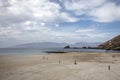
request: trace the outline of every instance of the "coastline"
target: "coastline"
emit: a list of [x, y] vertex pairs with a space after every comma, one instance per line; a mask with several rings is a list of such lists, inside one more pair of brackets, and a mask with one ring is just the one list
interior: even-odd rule
[[[75, 52], [64, 53], [62, 54], [56, 53], [58, 54], [42, 54], [22, 55], [18, 56], [10, 55], [12, 56], [6, 55], [4, 55], [0, 56], [0, 80], [102, 80], [119, 80], [120, 78], [120, 69], [119, 71], [120, 65], [120, 54], [118, 53], [93, 53], [81, 52], [83, 53]], [[108, 66], [110, 65], [110, 70], [108, 70]], [[76, 65], [75, 63], [76, 61]]]

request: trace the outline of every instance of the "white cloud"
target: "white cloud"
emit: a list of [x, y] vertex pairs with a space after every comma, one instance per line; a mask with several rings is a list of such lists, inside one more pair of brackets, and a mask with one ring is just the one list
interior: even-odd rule
[[[4, 40], [3, 42], [7, 40], [8, 40], [7, 42], [10, 42], [9, 39], [13, 40], [12, 41], [12, 42], [16, 42], [17, 41], [21, 43], [22, 42], [26, 43], [35, 42], [50, 42], [48, 41], [57, 42], [64, 42], [73, 43], [77, 42], [86, 41], [91, 42], [98, 41], [98, 42], [103, 40], [103, 38], [105, 38], [108, 34], [103, 33], [99, 33], [97, 30], [92, 28], [93, 29], [89, 28], [91, 29], [80, 29], [75, 31], [77, 32], [61, 31], [56, 31], [53, 29], [46, 26], [40, 26], [40, 25], [35, 23], [35, 24], [31, 22], [25, 22], [28, 23], [32, 23], [32, 26], [27, 26], [25, 23], [23, 26], [22, 22], [20, 26], [20, 24], [16, 26], [17, 25], [12, 25], [9, 27], [0, 27], [0, 37]], [[16, 44], [18, 43], [14, 43], [12, 44]], [[3, 39], [7, 39], [5, 40]]]
[[86, 33], [96, 31], [93, 29], [80, 29], [74, 32], [77, 32], [82, 33]]
[[61, 11], [61, 6], [57, 3], [51, 2], [48, 0], [6, 0], [6, 2], [3, 0], [1, 0], [0, 6], [1, 4], [0, 11], [0, 20], [1, 24], [11, 24], [15, 23], [19, 22], [18, 23], [27, 21], [31, 21], [46, 22], [54, 22], [52, 23], [56, 22], [54, 23], [58, 22], [56, 23], [65, 22], [73, 22], [77, 20], [79, 20], [75, 18], [70, 16], [68, 13]]
[[[79, 15], [79, 16], [83, 15], [87, 16], [84, 18], [87, 19], [99, 22], [107, 22], [120, 21], [120, 7], [118, 4], [117, 6], [115, 2], [111, 2], [110, 0], [71, 0], [73, 1], [69, 0], [66, 0], [64, 4], [66, 10], [72, 11], [75, 15]], [[87, 17], [89, 18], [86, 18]]]
[[0, 0], [0, 39], [0, 44], [1, 42], [5, 43], [6, 46], [7, 44], [6, 42], [12, 43], [13, 41], [13, 44], [17, 44], [18, 41], [20, 43], [25, 42], [48, 41], [48, 40], [51, 41], [57, 40], [57, 36], [54, 34], [58, 34], [58, 32], [53, 30], [50, 28], [48, 28], [52, 26], [50, 25], [54, 25], [58, 26], [60, 25], [55, 25], [63, 22], [73, 22], [79, 20], [76, 18], [72, 17], [66, 12], [61, 10], [61, 6], [57, 3], [52, 2], [49, 0]]
[[42, 21], [41, 26], [45, 26], [45, 23], [43, 22]]
[[[62, 28], [64, 30], [60, 30], [61, 25], [59, 24], [62, 22], [75, 22], [79, 20], [79, 18], [73, 17], [72, 18], [71, 14], [64, 10], [62, 8], [58, 3], [50, 2], [50, 0], [0, 0], [0, 43], [4, 43], [7, 45], [9, 44], [7, 43], [15, 44], [25, 42], [23, 43], [30, 42], [41, 42], [45, 41], [62, 42], [66, 42], [70, 43], [82, 41], [87, 40], [91, 42], [94, 41], [92, 42], [96, 41], [96, 38], [100, 40], [97, 41], [102, 41], [105, 36], [109, 34], [101, 33], [97, 32], [96, 29], [91, 28], [89, 29], [78, 29], [74, 27], [70, 28], [70, 27], [63, 28], [65, 27], [63, 25]], [[120, 6], [117, 6], [113, 3], [106, 4], [106, 0], [91, 0], [93, 1], [87, 0], [70, 0], [72, 1], [67, 0], [63, 1], [64, 0], [60, 0], [61, 3], [65, 2], [65, 9], [68, 10], [72, 11], [75, 15], [76, 16], [80, 15], [80, 16], [85, 14], [86, 15], [92, 17], [91, 19], [99, 22], [108, 22], [113, 21], [117, 19], [118, 20], [120, 19], [119, 14], [120, 14], [119, 7]]]
[[120, 6], [117, 6], [113, 3], [108, 3], [99, 8], [97, 8], [93, 10], [89, 13], [90, 17], [91, 15], [95, 21], [102, 22], [108, 22], [119, 21], [120, 19]]
[[107, 1], [105, 0], [71, 0], [73, 1], [69, 0], [66, 0], [64, 4], [64, 5], [67, 10], [74, 11], [72, 12], [78, 15], [87, 14], [87, 11], [88, 13], [90, 9], [91, 10], [95, 8], [95, 7], [99, 7], [101, 5], [105, 2]]
[[59, 24], [55, 24], [55, 27], [59, 27]]

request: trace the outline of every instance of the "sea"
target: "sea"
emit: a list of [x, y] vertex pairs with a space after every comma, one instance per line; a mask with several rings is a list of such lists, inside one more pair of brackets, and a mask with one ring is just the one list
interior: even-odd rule
[[71, 49], [57, 48], [41, 48], [43, 49], [39, 48], [41, 49], [37, 48], [0, 48], [0, 55], [21, 55], [34, 54], [49, 54], [46, 52], [97, 52], [101, 53], [108, 52], [115, 52], [120, 53], [120, 51], [108, 51], [101, 49]]

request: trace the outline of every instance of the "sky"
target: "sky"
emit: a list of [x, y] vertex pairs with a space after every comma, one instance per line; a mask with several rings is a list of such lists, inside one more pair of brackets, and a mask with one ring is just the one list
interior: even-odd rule
[[120, 34], [120, 0], [0, 0], [0, 47], [4, 47], [27, 43], [38, 42], [51, 42], [68, 43], [70, 44], [80, 42], [104, 42]]

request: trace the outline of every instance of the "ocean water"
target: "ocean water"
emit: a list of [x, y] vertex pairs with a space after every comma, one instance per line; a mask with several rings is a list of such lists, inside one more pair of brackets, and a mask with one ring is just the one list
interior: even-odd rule
[[[56, 48], [50, 48], [38, 49], [32, 48], [34, 49], [30, 48], [0, 48], [0, 55], [22, 55], [26, 54], [24, 55], [29, 54], [47, 54], [46, 51], [54, 51], [67, 52], [102, 52], [100, 53], [106, 52], [106, 50], [98, 49], [70, 49]], [[112, 52], [116, 52], [114, 51], [109, 51]]]

